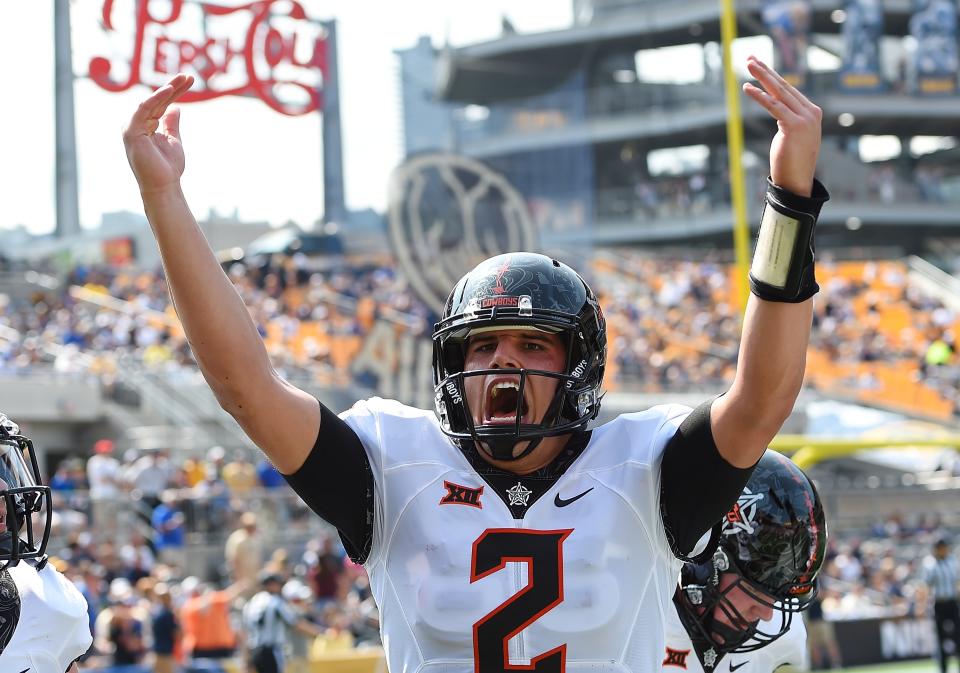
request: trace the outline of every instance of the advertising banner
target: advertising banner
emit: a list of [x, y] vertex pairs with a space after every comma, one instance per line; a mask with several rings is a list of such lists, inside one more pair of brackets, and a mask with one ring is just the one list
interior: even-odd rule
[[321, 109], [328, 63], [327, 30], [323, 23], [309, 18], [303, 6], [295, 0], [262, 0], [234, 6], [223, 6], [209, 2], [188, 2], [184, 0], [104, 0], [101, 12], [101, 25], [109, 42], [106, 46], [109, 56], [96, 56], [89, 61], [89, 78], [100, 87], [111, 92], [125, 91], [138, 84], [159, 87], [179, 71], [191, 74], [198, 80], [196, 86], [181, 97], [180, 102], [188, 103], [226, 96], [257, 97], [274, 110], [287, 115], [306, 114]]
[[884, 25], [883, 8], [880, 0], [847, 0], [844, 6], [845, 18], [842, 29], [844, 43], [843, 62], [840, 74], [840, 84], [842, 89], [853, 91], [876, 91], [884, 88], [881, 76], [880, 55], [880, 40], [883, 34]]
[[928, 658], [933, 655], [936, 641], [933, 621], [929, 619], [905, 618], [870, 619], [833, 622], [837, 641], [840, 647], [844, 666], [862, 666], [899, 661]]
[[957, 28], [957, 8], [954, 0], [914, 0], [913, 11], [909, 24], [911, 36], [916, 40], [913, 68], [915, 76], [915, 92], [923, 95], [952, 95], [956, 90], [958, 59]]

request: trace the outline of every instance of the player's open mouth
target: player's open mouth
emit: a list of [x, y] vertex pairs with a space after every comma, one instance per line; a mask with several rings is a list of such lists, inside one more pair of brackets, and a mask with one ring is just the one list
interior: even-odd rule
[[[518, 378], [512, 377], [503, 377], [492, 380], [487, 387], [484, 408], [484, 424], [516, 424], [517, 407], [520, 391]], [[525, 394], [520, 406], [521, 416], [521, 423], [526, 422], [529, 409], [528, 394], [525, 389]]]

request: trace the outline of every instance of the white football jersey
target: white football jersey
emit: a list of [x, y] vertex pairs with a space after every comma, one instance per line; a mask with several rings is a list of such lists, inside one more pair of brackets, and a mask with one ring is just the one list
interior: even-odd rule
[[[15, 673], [26, 671], [30, 673], [64, 673], [71, 663], [86, 652], [92, 643], [86, 600], [70, 581], [48, 563], [39, 571], [28, 561], [22, 561], [0, 576], [0, 619], [6, 620], [4, 626], [13, 628], [13, 636], [0, 654], [0, 671]], [[18, 603], [19, 617], [12, 625]]]
[[[770, 673], [787, 664], [799, 671], [809, 671], [809, 660], [806, 642], [806, 630], [801, 615], [794, 615], [790, 628], [783, 636], [760, 649], [751, 652], [727, 654], [716, 659], [707, 654], [702, 662], [695, 651], [690, 637], [684, 626], [674, 605], [665, 623], [666, 635], [666, 645], [661, 657], [660, 670], [666, 673], [685, 671], [692, 673]], [[768, 628], [760, 628], [768, 633], [780, 628], [779, 617], [774, 617], [776, 624], [766, 623]], [[715, 665], [707, 666], [712, 660]]]
[[516, 520], [505, 502], [442, 432], [434, 413], [375, 398], [358, 404], [340, 416], [356, 431], [366, 449], [374, 475], [377, 505], [373, 543], [365, 564], [379, 609], [388, 669], [393, 673], [490, 673], [521, 665], [540, 672], [650, 672], [663, 660], [665, 614], [670, 611], [681, 564], [671, 552], [659, 510], [659, 475], [663, 450], [690, 409], [672, 404], [622, 416], [593, 430], [588, 446], [535, 502], [522, 477], [504, 477], [517, 484], [504, 491], [514, 505], [529, 505], [522, 518]]

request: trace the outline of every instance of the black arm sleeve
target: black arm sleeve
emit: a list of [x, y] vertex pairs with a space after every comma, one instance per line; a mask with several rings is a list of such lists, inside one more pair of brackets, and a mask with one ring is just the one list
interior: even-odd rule
[[295, 473], [283, 476], [301, 499], [319, 516], [337, 528], [346, 550], [355, 563], [363, 563], [369, 553], [373, 535], [374, 513], [374, 481], [368, 457], [357, 434], [341, 419], [321, 403], [321, 421], [317, 439], [304, 464]]
[[705, 532], [714, 527], [714, 533], [707, 550], [712, 556], [712, 548], [719, 534], [719, 526], [723, 518], [737, 500], [753, 471], [753, 467], [743, 469], [732, 466], [720, 455], [713, 438], [710, 421], [711, 400], [700, 405], [682, 422], [676, 433], [665, 448], [661, 471], [660, 498], [661, 515], [674, 554], [685, 560]]

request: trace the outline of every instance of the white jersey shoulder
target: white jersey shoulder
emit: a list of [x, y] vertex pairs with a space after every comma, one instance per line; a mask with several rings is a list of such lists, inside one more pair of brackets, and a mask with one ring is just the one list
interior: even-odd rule
[[[47, 563], [39, 572], [28, 562], [22, 561], [1, 574], [0, 583], [0, 618], [11, 619], [16, 611], [15, 603], [19, 604], [19, 612], [11, 638], [0, 654], [0, 671], [28, 671], [32, 673], [64, 673], [70, 664], [88, 650], [92, 642], [86, 600], [72, 582]], [[15, 587], [16, 596], [11, 594], [8, 578]]]
[[[659, 668], [663, 673], [682, 671], [694, 673], [771, 673], [781, 667], [788, 665], [799, 671], [809, 671], [809, 663], [806, 645], [806, 631], [800, 615], [795, 615], [789, 630], [780, 638], [758, 650], [739, 654], [727, 654], [720, 658], [713, 667], [703, 665], [711, 660], [707, 656], [702, 664], [694, 649], [691, 639], [682, 623], [675, 607], [665, 622], [666, 641]], [[772, 626], [768, 622], [766, 631]]]
[[[434, 413], [375, 398], [359, 403], [340, 416], [357, 432], [370, 459], [376, 489], [376, 520], [373, 544], [366, 565], [380, 612], [389, 670], [463, 673], [542, 663], [547, 671], [564, 658], [566, 671], [649, 671], [663, 657], [663, 617], [677, 581], [680, 564], [671, 553], [659, 512], [659, 479], [662, 451], [690, 410], [681, 406], [665, 406], [622, 416], [595, 429], [585, 450], [541, 497], [530, 505], [523, 519], [515, 520], [506, 504], [444, 433]], [[513, 497], [529, 498], [519, 479]]]

